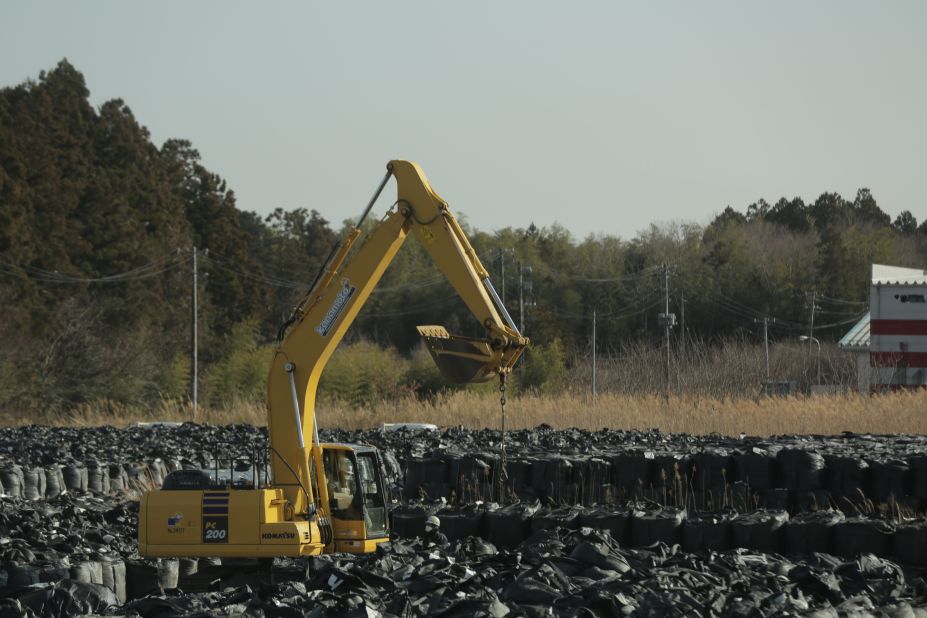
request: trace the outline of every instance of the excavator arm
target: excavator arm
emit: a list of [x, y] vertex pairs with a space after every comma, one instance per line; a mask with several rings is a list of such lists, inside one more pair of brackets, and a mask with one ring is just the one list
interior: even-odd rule
[[[315, 415], [317, 386], [327, 362], [409, 234], [416, 237], [477, 320], [487, 329], [485, 340], [452, 336], [441, 326], [420, 326], [419, 330], [440, 369], [451, 379], [461, 382], [485, 380], [510, 371], [529, 342], [518, 331], [490, 283], [487, 272], [446, 202], [433, 190], [419, 165], [410, 161], [394, 160], [387, 165], [387, 174], [361, 218], [332, 256], [285, 328], [271, 365], [268, 382], [268, 421], [274, 485], [283, 488], [296, 513], [311, 513], [314, 504], [327, 511], [328, 500]], [[397, 182], [397, 202], [353, 250], [361, 234], [361, 225], [391, 175]]]

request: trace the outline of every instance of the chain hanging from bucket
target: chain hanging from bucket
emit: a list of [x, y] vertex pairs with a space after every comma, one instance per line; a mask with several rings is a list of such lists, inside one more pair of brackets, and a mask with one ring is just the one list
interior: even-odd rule
[[502, 372], [500, 375], [500, 384], [499, 388], [500, 394], [501, 422], [501, 432], [500, 449], [499, 472], [497, 476], [499, 485], [499, 494], [500, 502], [505, 503], [505, 489], [508, 478], [507, 469], [506, 444], [506, 398], [505, 394], [506, 390], [506, 373]]

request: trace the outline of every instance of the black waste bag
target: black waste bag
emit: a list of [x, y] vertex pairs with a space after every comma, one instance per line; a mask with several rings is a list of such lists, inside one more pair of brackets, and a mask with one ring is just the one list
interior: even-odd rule
[[182, 586], [183, 579], [187, 577], [191, 577], [197, 574], [199, 569], [199, 559], [194, 557], [195, 558], [179, 558], [179, 571], [180, 585]]
[[391, 528], [394, 535], [400, 538], [409, 538], [420, 537], [424, 535], [425, 519], [436, 510], [432, 507], [427, 507], [419, 505], [411, 506], [401, 505], [391, 510]]
[[756, 508], [757, 502], [757, 496], [744, 481], [736, 481], [726, 488], [727, 495], [726, 497], [729, 505], [739, 512], [747, 512]]
[[[446, 494], [439, 496], [430, 495], [434, 492], [434, 484], [446, 484], [448, 480], [448, 466], [444, 460], [430, 458], [418, 460], [412, 459], [406, 461], [404, 489], [404, 498], [409, 499], [417, 499], [423, 491], [427, 494], [429, 498], [446, 497]], [[452, 479], [452, 484], [456, 486], [456, 479]]]
[[124, 494], [128, 489], [128, 475], [120, 464], [110, 464], [108, 469], [110, 485], [110, 489], [114, 494], [119, 495]]
[[839, 555], [851, 558], [864, 554], [872, 554], [884, 557], [890, 556], [892, 552], [894, 531], [894, 527], [884, 520], [861, 518], [851, 518], [836, 524], [834, 531], [835, 552]]
[[534, 515], [531, 521], [531, 533], [550, 528], [560, 528], [575, 529], [578, 525], [579, 518], [583, 511], [582, 507], [576, 506], [567, 506], [551, 509], [540, 509]]
[[161, 590], [159, 572], [157, 564], [145, 561], [135, 560], [129, 560], [125, 562], [126, 576], [126, 595], [127, 599], [138, 599], [146, 596], [150, 594], [160, 594]]
[[667, 491], [670, 497], [679, 495], [689, 487], [692, 479], [689, 478], [689, 460], [683, 454], [661, 452], [657, 453], [648, 452], [644, 455], [651, 459], [650, 473], [651, 471], [650, 486], [658, 493], [653, 493], [652, 497], [659, 498], [659, 492], [663, 490]]
[[124, 603], [127, 599], [126, 592], [126, 569], [125, 564], [122, 559], [111, 557], [105, 557], [100, 560], [102, 567], [103, 585], [112, 590], [120, 603]]
[[75, 581], [85, 583], [90, 583], [103, 584], [102, 565], [99, 561], [93, 560], [84, 560], [72, 566], [70, 570], [70, 578]]
[[703, 495], [709, 492], [717, 493], [718, 488], [722, 488], [734, 480], [733, 461], [730, 455], [727, 451], [719, 449], [705, 449], [691, 456], [690, 463], [690, 473], [693, 480], [696, 495]]
[[907, 462], [899, 459], [890, 459], [886, 460], [869, 460], [869, 474], [867, 492], [867, 498], [876, 502], [886, 502], [890, 497], [899, 502], [911, 492], [911, 469]]
[[517, 603], [538, 604], [552, 604], [557, 600], [570, 594], [572, 588], [568, 577], [555, 565], [548, 563], [544, 563], [521, 574], [504, 591], [503, 598]]
[[927, 455], [918, 455], [907, 458], [911, 469], [912, 491], [913, 495], [920, 499], [927, 499]]
[[643, 451], [632, 451], [615, 455], [611, 459], [612, 482], [615, 488], [616, 497], [624, 499], [634, 499], [642, 497], [644, 489], [650, 484], [651, 474], [650, 468], [652, 460], [645, 457]]
[[844, 562], [834, 567], [834, 574], [840, 578], [840, 588], [845, 595], [851, 598], [858, 595], [880, 599], [896, 598], [901, 595], [905, 585], [905, 578], [902, 569], [897, 565], [885, 559], [869, 554], [860, 555], [856, 560]]
[[531, 487], [532, 481], [532, 477], [533, 461], [529, 459], [508, 459], [506, 465], [507, 479], [506, 486], [517, 493]]
[[784, 488], [772, 488], [756, 493], [758, 504], [761, 508], [775, 510], [791, 510], [792, 491]]
[[816, 552], [834, 554], [834, 526], [846, 519], [841, 511], [822, 511], [801, 513], [791, 518], [784, 528], [785, 544], [784, 548], [787, 553], [799, 555], [808, 555]]
[[737, 517], [735, 512], [719, 512], [717, 513], [700, 513], [696, 515], [689, 514], [683, 525], [682, 545], [684, 550], [692, 552], [705, 551], [722, 551], [730, 549], [733, 545], [732, 536], [732, 523]]
[[52, 465], [45, 468], [45, 481], [46, 485], [45, 494], [45, 499], [52, 499], [58, 496], [63, 492], [65, 488], [60, 466], [56, 465]]
[[36, 584], [41, 581], [41, 569], [33, 565], [25, 564], [21, 565], [17, 564], [12, 564], [5, 567], [7, 578], [7, 585], [10, 587], [24, 587]]
[[576, 490], [575, 503], [586, 505], [605, 502], [610, 498], [613, 492], [611, 484], [611, 463], [599, 457], [587, 457], [589, 458], [575, 459], [570, 460], [574, 468], [573, 479]]
[[817, 511], [838, 508], [838, 506], [832, 495], [828, 490], [820, 489], [811, 491], [795, 491], [791, 492], [791, 507], [793, 511], [801, 512], [806, 511]]
[[735, 547], [751, 549], [765, 553], [780, 553], [782, 549], [782, 530], [789, 519], [788, 511], [782, 510], [768, 510], [763, 509], [741, 514], [731, 522], [731, 530], [733, 543]]
[[584, 527], [589, 527], [594, 529], [607, 531], [613, 539], [623, 546], [629, 545], [630, 533], [630, 511], [625, 507], [617, 507], [611, 508], [594, 508], [584, 510], [579, 517], [579, 526]]
[[613, 543], [609, 543], [607, 539], [597, 538], [594, 534], [587, 537], [579, 536], [576, 543], [568, 557], [589, 566], [621, 574], [630, 571], [631, 567], [627, 559], [617, 551]]
[[893, 541], [893, 548], [892, 555], [902, 564], [922, 567], [927, 566], [927, 522], [921, 520], [902, 523], [896, 526]]
[[465, 599], [453, 603], [447, 608], [437, 613], [432, 615], [443, 618], [501, 618], [511, 615], [510, 610], [503, 602], [498, 599], [489, 600], [469, 599]]
[[485, 533], [484, 518], [486, 509], [481, 505], [470, 504], [462, 507], [453, 507], [442, 510], [437, 513], [441, 523], [441, 531], [451, 541], [462, 539], [473, 536], [480, 536]]
[[70, 562], [66, 557], [59, 559], [55, 559], [46, 564], [41, 567], [40, 581], [48, 583], [55, 583], [59, 581], [70, 577]]
[[23, 482], [22, 489], [23, 497], [28, 500], [38, 500], [45, 497], [46, 483], [44, 468], [25, 467], [21, 469], [23, 474], [22, 481]]
[[0, 467], [0, 484], [3, 488], [5, 493], [10, 497], [19, 498], [23, 497], [23, 471], [21, 467], [15, 464], [8, 463]]
[[775, 457], [765, 449], [758, 447], [753, 447], [747, 450], [739, 450], [732, 455], [735, 471], [736, 480], [743, 482], [753, 491], [770, 489], [774, 486], [775, 478]]
[[115, 606], [119, 603], [113, 591], [100, 584], [86, 583], [65, 579], [52, 586], [29, 590], [18, 594], [17, 599], [23, 608], [30, 610], [39, 616], [62, 617], [82, 616], [88, 614], [101, 614], [106, 613], [107, 608]]
[[497, 510], [487, 512], [485, 516], [488, 538], [496, 547], [510, 549], [514, 548], [528, 537], [531, 531], [531, 519], [540, 507], [536, 504], [517, 503]]
[[686, 515], [686, 510], [673, 507], [632, 508], [630, 515], [631, 546], [638, 547], [645, 547], [660, 542], [670, 545], [679, 544], [682, 539], [682, 528]]
[[574, 480], [574, 470], [572, 462], [565, 457], [551, 456], [545, 462], [543, 467], [544, 475], [544, 481], [543, 490], [546, 497], [555, 501], [562, 501], [569, 496], [572, 497]]
[[467, 560], [477, 558], [488, 556], [495, 556], [498, 550], [490, 543], [481, 537], [471, 536], [454, 542], [448, 549], [448, 553]]
[[471, 455], [464, 456], [451, 459], [447, 467], [448, 481], [451, 485], [459, 487], [466, 485], [472, 485], [491, 481], [491, 465], [482, 459]]
[[799, 448], [784, 448], [778, 452], [776, 457], [777, 469], [777, 486], [795, 491], [809, 491], [821, 488], [825, 462], [823, 456], [816, 452]]
[[865, 494], [868, 484], [869, 465], [863, 458], [852, 455], [833, 455], [827, 454], [825, 458], [828, 482], [827, 487], [832, 493], [839, 508], [846, 511], [853, 504], [859, 503]]
[[62, 467], [62, 473], [66, 489], [71, 492], [80, 493], [86, 493], [88, 486], [88, 474], [87, 469], [83, 464], [75, 462], [71, 462]]
[[101, 494], [108, 494], [110, 491], [110, 483], [108, 466], [101, 465], [98, 461], [90, 460], [87, 464], [88, 481], [87, 482], [88, 490], [94, 493]]

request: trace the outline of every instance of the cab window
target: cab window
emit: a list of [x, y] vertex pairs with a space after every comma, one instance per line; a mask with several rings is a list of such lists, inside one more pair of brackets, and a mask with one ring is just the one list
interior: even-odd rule
[[357, 492], [357, 475], [354, 462], [348, 451], [334, 450], [328, 450], [323, 453], [324, 468], [330, 507], [334, 516], [341, 518], [355, 519], [360, 517], [359, 509], [360, 506], [355, 499]]

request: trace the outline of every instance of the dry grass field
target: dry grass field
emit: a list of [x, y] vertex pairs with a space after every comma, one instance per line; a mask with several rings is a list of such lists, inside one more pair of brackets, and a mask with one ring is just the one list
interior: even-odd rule
[[[927, 433], [927, 390], [868, 396], [855, 394], [787, 397], [722, 399], [691, 396], [671, 396], [668, 400], [654, 395], [601, 395], [595, 399], [565, 395], [523, 395], [508, 398], [506, 423], [508, 428], [532, 427], [545, 423], [555, 427], [634, 429], [658, 428], [664, 431], [697, 434], [719, 433], [727, 435], [838, 434], [844, 431], [863, 433]], [[384, 422], [428, 422], [443, 426], [463, 425], [470, 428], [499, 427], [501, 419], [497, 394], [461, 391], [442, 395], [430, 402], [408, 397], [362, 407], [336, 402], [319, 403], [317, 411], [321, 427], [347, 429], [375, 427]], [[85, 405], [66, 416], [56, 418], [49, 424], [86, 426], [107, 424], [121, 426], [141, 421], [193, 421], [190, 407], [167, 401], [150, 410], [103, 403]], [[265, 424], [263, 403], [234, 402], [220, 409], [200, 409], [195, 421], [216, 424], [243, 423]], [[38, 421], [7, 414], [0, 418], [4, 424], [23, 424]]]

